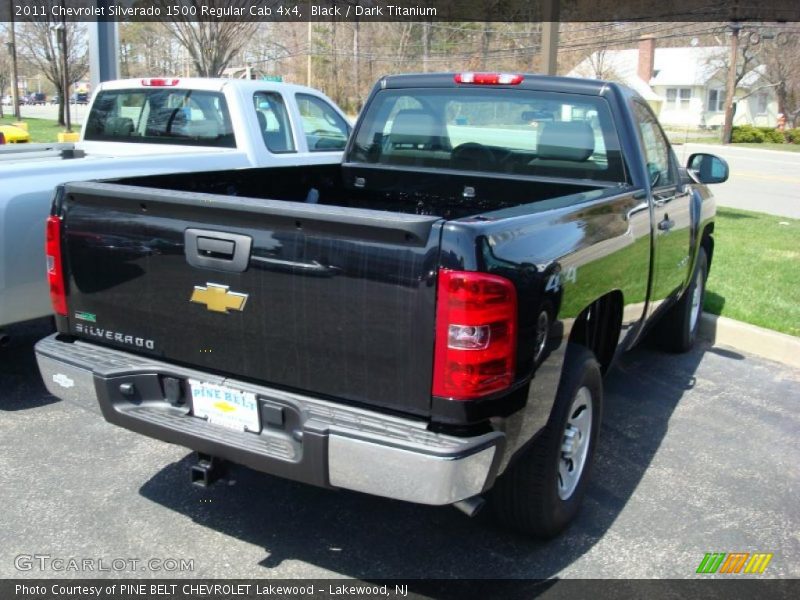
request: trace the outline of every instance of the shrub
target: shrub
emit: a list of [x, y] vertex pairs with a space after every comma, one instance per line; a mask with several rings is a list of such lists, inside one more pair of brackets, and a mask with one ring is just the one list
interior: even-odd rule
[[733, 126], [731, 139], [732, 143], [763, 143], [765, 140], [765, 136], [763, 132], [754, 126], [749, 125]]
[[764, 135], [764, 141], [770, 143], [778, 143], [780, 144], [785, 143], [786, 140], [783, 132], [773, 128], [765, 127], [760, 127], [759, 129]]
[[787, 143], [800, 144], [800, 128], [795, 128], [791, 129], [787, 129], [784, 133], [786, 138]]

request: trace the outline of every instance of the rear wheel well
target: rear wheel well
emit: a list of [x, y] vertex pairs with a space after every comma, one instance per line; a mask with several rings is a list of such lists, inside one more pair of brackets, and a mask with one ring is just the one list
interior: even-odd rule
[[708, 268], [710, 269], [712, 263], [714, 247], [714, 240], [713, 236], [714, 228], [714, 223], [712, 222], [705, 227], [702, 233], [700, 244], [705, 249], [707, 258]]
[[569, 344], [577, 344], [585, 347], [592, 351], [600, 364], [602, 372], [605, 374], [611, 366], [620, 336], [622, 321], [623, 297], [621, 292], [616, 290], [597, 299], [580, 314], [574, 324], [569, 339]]

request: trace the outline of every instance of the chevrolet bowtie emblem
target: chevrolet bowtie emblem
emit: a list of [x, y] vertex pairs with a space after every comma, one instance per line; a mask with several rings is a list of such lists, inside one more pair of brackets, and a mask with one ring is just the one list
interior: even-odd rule
[[242, 311], [248, 298], [248, 294], [229, 291], [229, 286], [207, 283], [206, 286], [195, 286], [190, 301], [201, 304], [205, 304], [207, 309], [214, 312], [228, 313], [232, 310]]

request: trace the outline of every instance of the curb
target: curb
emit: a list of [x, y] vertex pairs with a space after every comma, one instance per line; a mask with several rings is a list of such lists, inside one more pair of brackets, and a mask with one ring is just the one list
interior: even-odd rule
[[781, 363], [788, 366], [800, 369], [800, 338], [766, 329], [724, 317], [703, 313], [698, 334], [700, 338], [710, 341], [714, 345], [723, 345]]

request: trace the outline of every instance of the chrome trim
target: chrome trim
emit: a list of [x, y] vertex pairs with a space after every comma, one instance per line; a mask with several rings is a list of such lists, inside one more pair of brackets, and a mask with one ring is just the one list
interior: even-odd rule
[[101, 414], [98, 402], [93, 378], [93, 374], [90, 370], [68, 364], [37, 353], [36, 356], [39, 369], [45, 385], [49, 393], [83, 409], [97, 414]]
[[329, 476], [331, 485], [352, 490], [405, 501], [434, 505], [450, 504], [478, 494], [483, 491], [497, 448], [491, 446], [466, 457], [455, 457], [437, 456], [331, 433], [328, 444]]

